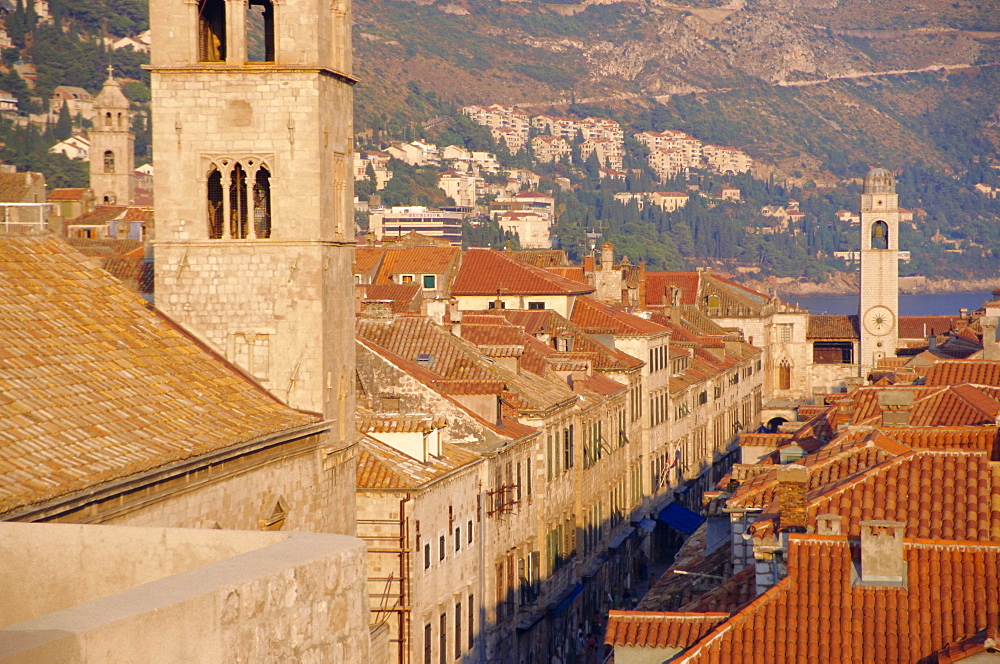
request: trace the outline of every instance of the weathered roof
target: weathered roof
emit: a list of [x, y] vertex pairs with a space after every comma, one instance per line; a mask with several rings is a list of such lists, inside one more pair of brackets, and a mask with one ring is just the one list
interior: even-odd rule
[[401, 274], [433, 274], [438, 275], [445, 274], [460, 257], [461, 251], [459, 247], [443, 246], [417, 246], [411, 247], [390, 248], [385, 250], [383, 260], [374, 283], [389, 283], [392, 275]]
[[400, 489], [415, 490], [428, 483], [445, 475], [479, 460], [480, 456], [457, 445], [443, 443], [441, 456], [429, 456], [428, 461], [424, 463], [398, 450], [367, 435], [361, 435], [359, 442], [359, 455], [356, 476], [357, 490]]
[[483, 248], [470, 248], [465, 254], [461, 265], [452, 286], [452, 295], [482, 295], [513, 294], [536, 295], [578, 295], [594, 292], [594, 288], [559, 276], [542, 269], [517, 260], [502, 252]]
[[952, 385], [960, 383], [970, 383], [980, 385], [1000, 386], [1000, 362], [979, 360], [973, 361], [954, 360], [937, 362], [927, 369], [924, 384], [929, 386], [946, 385]]
[[0, 202], [36, 202], [41, 203], [45, 201], [27, 201], [25, 199], [32, 186], [36, 183], [36, 178], [43, 178], [41, 174], [29, 172], [18, 172], [14, 173], [0, 173]]
[[860, 338], [857, 315], [838, 315], [810, 314], [808, 322], [807, 339], [820, 339], [853, 340]]
[[514, 258], [520, 261], [542, 268], [565, 266], [569, 265], [567, 256], [563, 250], [557, 249], [540, 249], [536, 250], [525, 250], [511, 251], [507, 252]]
[[933, 315], [931, 316], [899, 316], [898, 337], [905, 339], [925, 339], [932, 334], [944, 334], [951, 330], [957, 322], [964, 319], [958, 317]]
[[287, 408], [147, 306], [144, 301], [72, 248], [55, 238], [0, 237], [0, 422], [0, 512], [6, 512], [252, 440], [318, 423], [321, 417]]

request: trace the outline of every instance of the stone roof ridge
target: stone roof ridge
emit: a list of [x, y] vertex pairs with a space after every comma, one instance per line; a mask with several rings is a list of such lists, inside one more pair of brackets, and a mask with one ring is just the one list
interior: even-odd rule
[[995, 627], [989, 627], [978, 631], [966, 638], [952, 643], [937, 652], [937, 664], [951, 664], [971, 657], [978, 654], [990, 652], [995, 653], [1000, 647], [1000, 631]]

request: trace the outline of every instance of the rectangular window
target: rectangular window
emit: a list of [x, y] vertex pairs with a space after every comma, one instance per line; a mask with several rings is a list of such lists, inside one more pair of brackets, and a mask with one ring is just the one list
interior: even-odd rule
[[532, 492], [532, 467], [531, 460], [530, 455], [526, 462], [526, 494], [530, 496]]
[[414, 279], [414, 275], [402, 275], [401, 278], [401, 283], [403, 284], [407, 284], [412, 283]]
[[545, 310], [545, 302], [532, 302], [528, 301], [528, 310]]
[[516, 500], [520, 501], [522, 497], [522, 464], [519, 460], [516, 465], [516, 475], [515, 492]]
[[787, 343], [791, 342], [792, 338], [792, 325], [784, 324], [778, 326], [779, 337], [778, 341], [782, 343]]
[[460, 527], [455, 527], [455, 552], [460, 551], [461, 547], [461, 532]]
[[461, 658], [463, 646], [462, 641], [462, 606], [461, 602], [456, 602], [455, 609], [455, 635], [454, 639], [455, 649], [455, 658], [457, 659]]
[[473, 523], [471, 519], [467, 522], [467, 533], [468, 543], [471, 544], [473, 540]]
[[424, 664], [432, 664], [432, 624], [426, 623], [424, 631]]
[[439, 638], [440, 642], [439, 649], [439, 658], [440, 664], [447, 664], [447, 613], [440, 613], [440, 631]]
[[445, 536], [441, 535], [439, 539], [439, 560], [444, 560], [445, 556]]
[[471, 651], [474, 647], [475, 624], [474, 595], [470, 594], [468, 601], [468, 647]]
[[434, 289], [436, 286], [436, 275], [423, 275], [422, 280], [424, 289]]
[[426, 543], [424, 547], [424, 563], [425, 569], [429, 569], [431, 565], [431, 547], [430, 543]]

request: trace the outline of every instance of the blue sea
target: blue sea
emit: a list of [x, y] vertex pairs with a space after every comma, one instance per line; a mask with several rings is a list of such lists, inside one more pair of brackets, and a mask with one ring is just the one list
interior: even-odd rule
[[[899, 296], [899, 315], [910, 316], [941, 315], [958, 315], [960, 308], [966, 308], [971, 311], [980, 308], [984, 302], [992, 301], [991, 292], [960, 292], [956, 293], [940, 293]], [[800, 296], [788, 295], [780, 297], [785, 301], [807, 309], [814, 314], [858, 314], [859, 295], [837, 296]]]

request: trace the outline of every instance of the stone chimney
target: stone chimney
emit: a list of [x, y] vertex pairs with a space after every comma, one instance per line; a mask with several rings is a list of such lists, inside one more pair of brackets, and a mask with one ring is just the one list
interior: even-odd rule
[[640, 310], [645, 310], [647, 305], [646, 292], [646, 263], [642, 260], [638, 266], [638, 282], [637, 305]]
[[1000, 317], [992, 316], [984, 316], [980, 318], [983, 336], [983, 359], [991, 361], [1000, 361], [1000, 340], [997, 335], [998, 325], [1000, 322]]
[[903, 535], [906, 523], [880, 520], [860, 521], [861, 533], [861, 552], [860, 583], [864, 585], [905, 585], [907, 568], [903, 555]]
[[882, 411], [882, 426], [908, 426], [910, 422], [910, 413], [914, 399], [914, 393], [910, 390], [885, 390], [878, 393], [878, 403]]
[[604, 242], [601, 248], [601, 271], [609, 271], [613, 269], [614, 261], [614, 245], [609, 242]]
[[817, 515], [817, 534], [824, 535], [840, 536], [842, 533], [842, 517], [839, 515], [829, 514]]
[[800, 533], [806, 532], [807, 519], [806, 510], [807, 503], [806, 499], [809, 477], [809, 471], [805, 466], [797, 464], [789, 464], [777, 468], [779, 513], [777, 527], [777, 532]]
[[453, 335], [461, 338], [462, 334], [461, 326], [462, 328], [463, 313], [458, 310], [457, 306], [449, 303], [448, 312], [450, 330]]

